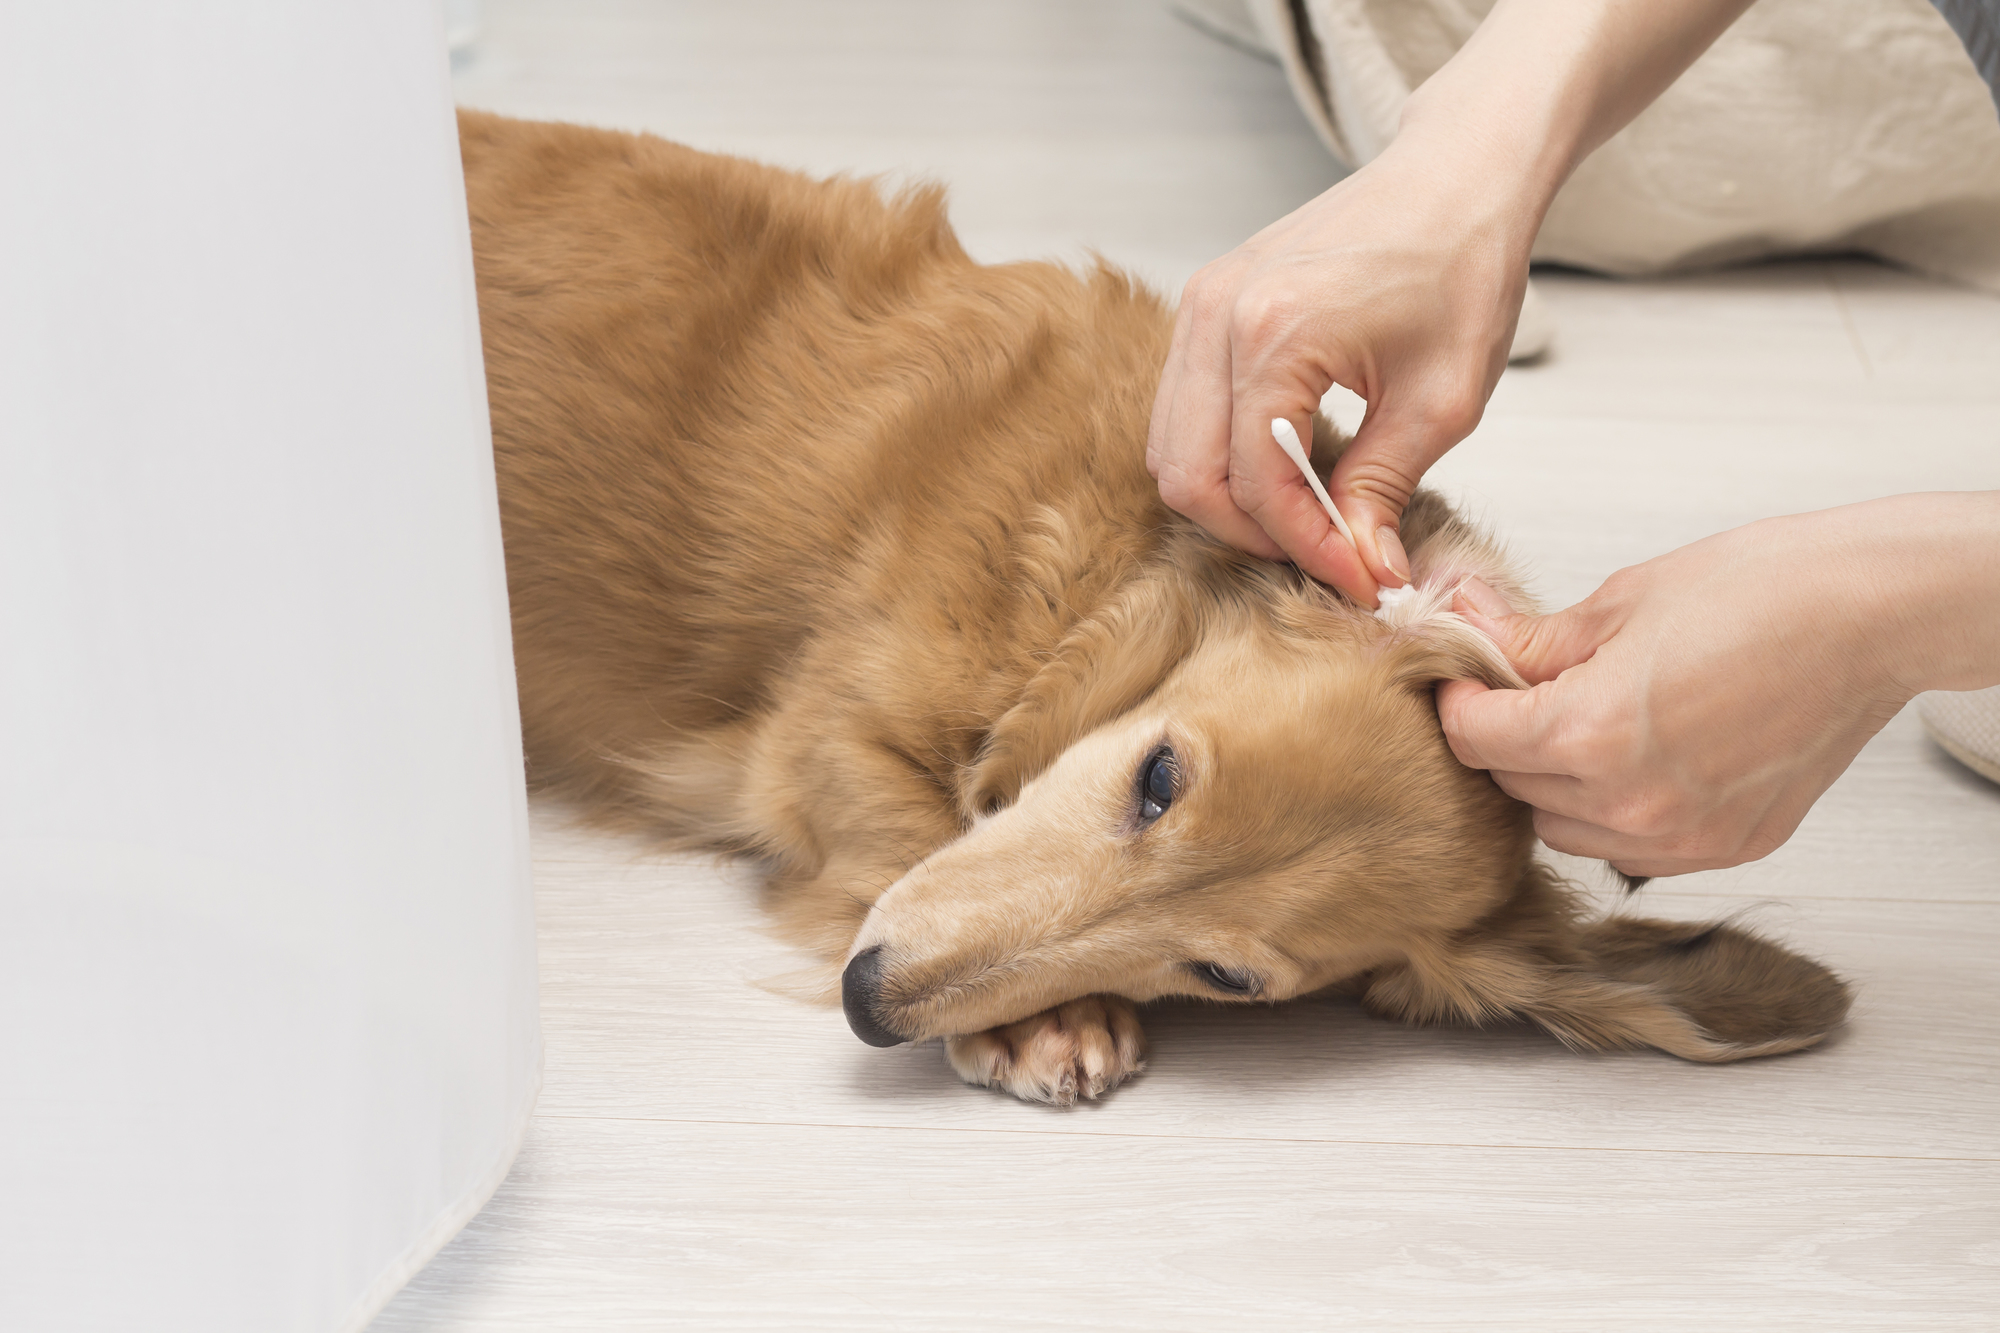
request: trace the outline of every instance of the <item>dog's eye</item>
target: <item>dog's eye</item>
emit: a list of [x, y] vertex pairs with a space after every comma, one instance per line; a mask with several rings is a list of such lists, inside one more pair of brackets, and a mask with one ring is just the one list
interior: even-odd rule
[[1257, 978], [1246, 971], [1227, 968], [1212, 962], [1193, 962], [1187, 965], [1197, 977], [1214, 988], [1233, 994], [1251, 994], [1260, 988]]
[[1164, 747], [1148, 758], [1139, 775], [1140, 814], [1142, 822], [1151, 823], [1162, 816], [1175, 799], [1177, 774], [1172, 750]]

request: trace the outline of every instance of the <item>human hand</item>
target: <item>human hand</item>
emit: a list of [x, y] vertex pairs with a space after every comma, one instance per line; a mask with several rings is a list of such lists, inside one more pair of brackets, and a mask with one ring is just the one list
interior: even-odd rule
[[1488, 587], [1469, 580], [1453, 607], [1498, 642], [1533, 688], [1510, 692], [1460, 680], [1439, 689], [1439, 713], [1453, 751], [1469, 766], [1488, 770], [1504, 790], [1535, 807], [1536, 832], [1553, 849], [1605, 860], [1629, 876], [1662, 876], [1740, 864], [1776, 850], [1867, 741], [1915, 694], [1927, 688], [1968, 689], [2000, 676], [2000, 493], [1905, 497], [1750, 524], [1618, 573], [1576, 607], [1545, 617], [1514, 614]]
[[[1147, 461], [1165, 502], [1222, 540], [1269, 559], [1285, 558], [1369, 605], [1380, 587], [1408, 581], [1396, 523], [1419, 477], [1475, 426], [1502, 367], [1522, 301], [1529, 250], [1549, 203], [1575, 164], [1645, 107], [1746, 8], [1751, 0], [1685, 0], [1644, 6], [1609, 0], [1498, 0], [1464, 46], [1408, 98], [1394, 142], [1352, 176], [1195, 275], [1184, 294], [1149, 431]], [[1367, 418], [1332, 475], [1331, 496], [1355, 532], [1358, 553], [1342, 540], [1269, 435], [1271, 419], [1284, 416], [1307, 441], [1312, 410], [1334, 382], [1367, 400]]]
[[[1153, 412], [1146, 461], [1166, 503], [1223, 540], [1269, 560], [1292, 559], [1303, 570], [1372, 606], [1379, 586], [1404, 585], [1410, 574], [1397, 529], [1403, 509], [1427, 468], [1475, 427], [1506, 359], [1525, 288], [1528, 249], [1542, 204], [1515, 199], [1502, 184], [1463, 167], [1454, 153], [1400, 140], [1385, 155], [1196, 274], [1184, 292]], [[1330, 494], [1356, 536], [1358, 552], [1341, 537], [1270, 433], [1273, 418], [1286, 418], [1310, 442], [1317, 403], [1336, 382], [1368, 400], [1366, 419], [1331, 475]]]

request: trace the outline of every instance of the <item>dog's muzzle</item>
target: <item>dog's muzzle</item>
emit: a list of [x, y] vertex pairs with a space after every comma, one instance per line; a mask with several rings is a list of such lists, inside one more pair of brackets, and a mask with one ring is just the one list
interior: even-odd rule
[[886, 1047], [902, 1044], [906, 1039], [885, 1028], [876, 1017], [884, 965], [881, 946], [877, 945], [859, 952], [846, 966], [842, 979], [842, 1000], [844, 1013], [854, 1033], [871, 1046]]

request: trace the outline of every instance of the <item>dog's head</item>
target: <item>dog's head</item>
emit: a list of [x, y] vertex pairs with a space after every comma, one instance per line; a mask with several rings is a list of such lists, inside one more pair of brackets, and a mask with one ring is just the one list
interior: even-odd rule
[[974, 1031], [1017, 1020], [1079, 995], [1111, 992], [1139, 1001], [1180, 994], [1228, 1002], [1277, 1001], [1359, 978], [1371, 1007], [1430, 1022], [1529, 1016], [1579, 1046], [1656, 1045], [1696, 1059], [1729, 1059], [1810, 1045], [1841, 1019], [1846, 991], [1823, 969], [1731, 927], [1677, 929], [1638, 921], [1583, 927], [1567, 892], [1535, 862], [1529, 812], [1450, 754], [1431, 697], [1437, 680], [1474, 674], [1509, 685], [1510, 668], [1449, 611], [1449, 583], [1466, 571], [1414, 554], [1429, 595], [1383, 620], [1292, 579], [1221, 555], [1130, 584], [1116, 602], [1079, 626], [993, 731], [963, 787], [970, 829], [911, 869], [875, 902], [848, 956], [842, 997], [856, 1033], [877, 1045]]

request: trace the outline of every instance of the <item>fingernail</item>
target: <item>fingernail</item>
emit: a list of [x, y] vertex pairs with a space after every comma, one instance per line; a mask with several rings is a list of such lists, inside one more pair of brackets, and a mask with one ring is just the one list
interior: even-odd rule
[[1410, 577], [1408, 560], [1396, 529], [1385, 525], [1377, 529], [1376, 536], [1379, 556], [1386, 567], [1404, 584], [1410, 583]]
[[1476, 615], [1488, 621], [1496, 621], [1513, 614], [1513, 610], [1501, 596], [1476, 577], [1468, 577], [1460, 583], [1454, 601], [1461, 601]]

